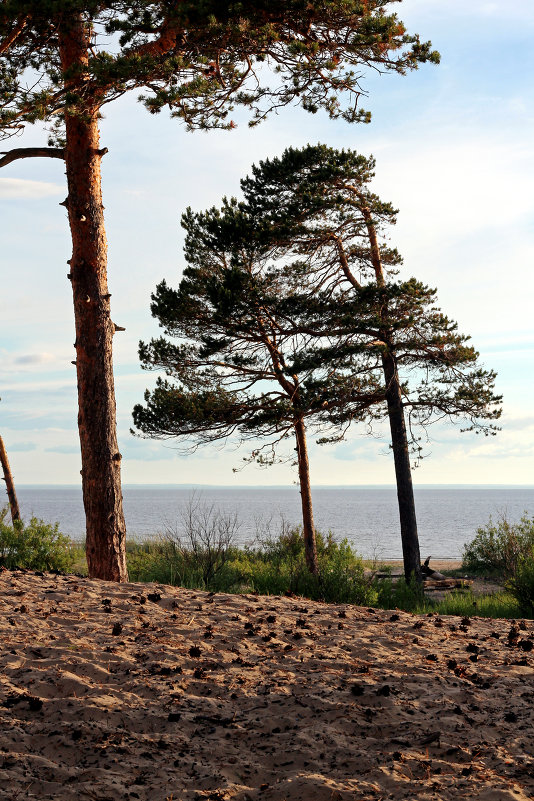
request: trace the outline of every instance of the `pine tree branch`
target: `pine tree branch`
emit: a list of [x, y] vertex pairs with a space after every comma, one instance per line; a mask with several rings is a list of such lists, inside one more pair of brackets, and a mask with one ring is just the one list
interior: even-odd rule
[[4, 54], [11, 46], [18, 37], [22, 32], [26, 26], [30, 18], [30, 15], [25, 15], [27, 16], [22, 17], [15, 27], [13, 31], [0, 43], [0, 55]]
[[35, 147], [31, 148], [18, 148], [7, 151], [3, 151], [3, 158], [0, 158], [0, 168], [1, 168], [16, 160], [25, 158], [44, 157], [64, 159], [65, 157], [65, 152], [63, 148], [52, 148], [46, 147], [40, 148]]

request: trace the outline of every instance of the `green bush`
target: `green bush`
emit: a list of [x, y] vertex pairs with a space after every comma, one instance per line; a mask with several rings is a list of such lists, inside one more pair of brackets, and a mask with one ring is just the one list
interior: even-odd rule
[[128, 542], [126, 548], [127, 565], [130, 581], [147, 582], [154, 581], [160, 583], [172, 584], [173, 582], [169, 580], [170, 570], [158, 548], [151, 543], [146, 543], [140, 544]]
[[361, 558], [354, 553], [346, 540], [338, 544], [331, 535], [324, 537], [317, 531], [318, 575], [311, 575], [306, 564], [303, 536], [300, 528], [290, 529], [284, 527], [278, 538], [265, 540], [255, 548], [236, 549], [220, 577], [231, 581], [233, 587], [249, 588], [262, 594], [280, 595], [290, 593], [326, 602], [368, 604], [376, 600], [376, 592], [371, 581], [364, 574], [364, 566]]
[[0, 515], [0, 565], [10, 569], [18, 567], [36, 570], [58, 570], [67, 573], [72, 567], [74, 560], [70, 539], [60, 533], [58, 523], [48, 524], [41, 520], [33, 517], [27, 525], [21, 522], [12, 527], [6, 523], [6, 510], [1, 510]]
[[517, 565], [515, 573], [507, 582], [507, 588], [516, 600], [523, 615], [534, 618], [534, 546], [528, 555], [522, 556]]
[[534, 518], [529, 519], [526, 512], [518, 523], [510, 523], [504, 515], [496, 524], [491, 518], [486, 526], [478, 528], [475, 538], [465, 546], [463, 556], [463, 569], [475, 573], [482, 573], [498, 576], [504, 579], [510, 579], [516, 574], [519, 565], [525, 557], [529, 556], [534, 546]]
[[441, 601], [428, 601], [428, 608], [420, 611], [433, 611], [437, 614], [465, 617], [475, 616], [495, 619], [516, 618], [522, 614], [515, 599], [511, 594], [503, 592], [486, 595], [474, 595], [470, 590], [466, 591], [461, 590], [446, 595]]
[[321, 593], [324, 600], [339, 603], [350, 603], [370, 605], [376, 603], [378, 596], [372, 580], [365, 575], [363, 560], [354, 552], [346, 539], [337, 544], [330, 535], [325, 542], [324, 549], [319, 554], [319, 577]]

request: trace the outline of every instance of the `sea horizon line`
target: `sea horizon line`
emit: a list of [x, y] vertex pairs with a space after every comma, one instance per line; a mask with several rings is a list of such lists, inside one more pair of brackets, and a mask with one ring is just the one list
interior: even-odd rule
[[[221, 484], [179, 483], [140, 483], [130, 482], [121, 484], [124, 489], [136, 488], [169, 489], [248, 489], [252, 490], [265, 489], [294, 489], [298, 483], [282, 484]], [[534, 489], [534, 484], [476, 483], [423, 483], [414, 485], [414, 489], [526, 489]], [[396, 489], [396, 484], [314, 484], [312, 489]], [[17, 485], [19, 489], [51, 489], [55, 488], [70, 489], [81, 489], [81, 484], [43, 483], [21, 483]]]

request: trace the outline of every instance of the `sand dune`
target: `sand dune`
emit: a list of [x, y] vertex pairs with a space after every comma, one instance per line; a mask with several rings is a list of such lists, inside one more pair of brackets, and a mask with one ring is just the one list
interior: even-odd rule
[[301, 599], [211, 594], [151, 584], [118, 585], [75, 577], [0, 571], [0, 799], [189, 801], [238, 799], [242, 801], [337, 801], [387, 799], [522, 801], [534, 798], [534, 624], [477, 619], [424, 617], [345, 606], [330, 606]]

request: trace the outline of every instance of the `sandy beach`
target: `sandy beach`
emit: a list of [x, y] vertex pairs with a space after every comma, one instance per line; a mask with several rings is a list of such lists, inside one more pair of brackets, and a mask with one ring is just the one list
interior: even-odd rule
[[336, 801], [388, 799], [519, 801], [534, 798], [534, 623], [430, 616], [317, 603], [306, 599], [212, 594], [152, 584], [113, 584], [83, 578], [0, 569], [0, 798], [52, 800], [227, 801]]

